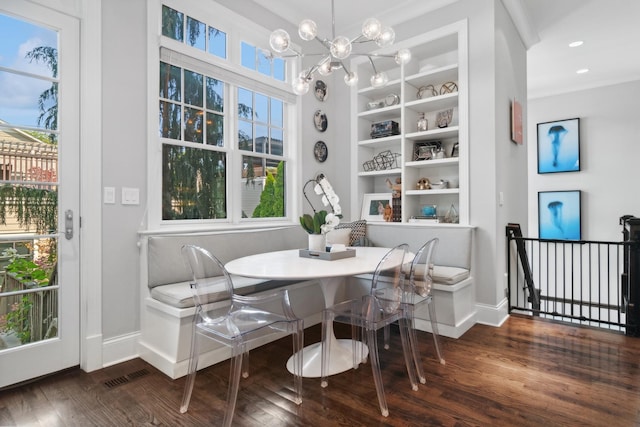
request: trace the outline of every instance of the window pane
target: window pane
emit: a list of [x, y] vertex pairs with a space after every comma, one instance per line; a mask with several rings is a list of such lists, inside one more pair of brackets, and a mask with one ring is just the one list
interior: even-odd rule
[[269, 97], [256, 93], [255, 98], [254, 114], [255, 112], [254, 120], [264, 123], [267, 123], [269, 118], [268, 113]]
[[205, 219], [226, 218], [226, 154], [221, 152], [163, 144], [163, 151], [162, 216], [164, 220], [187, 219]]
[[57, 94], [58, 84], [32, 77], [22, 76], [16, 74], [0, 71], [0, 119], [12, 124], [57, 129]]
[[224, 123], [223, 116], [218, 114], [212, 113], [207, 112], [206, 133], [207, 134], [206, 141], [208, 145], [224, 146]]
[[262, 50], [261, 49], [258, 53], [258, 71], [263, 74], [269, 76], [273, 75], [272, 74], [271, 67], [271, 62], [264, 54]]
[[253, 92], [249, 91], [245, 89], [239, 88], [238, 91], [238, 113], [239, 117], [247, 119], [252, 119], [253, 101]]
[[208, 77], [206, 79], [206, 108], [213, 111], [224, 112], [224, 85], [221, 81]]
[[273, 126], [283, 127], [283, 102], [277, 99], [271, 98], [271, 109], [270, 124]]
[[285, 75], [285, 61], [281, 58], [274, 58], [273, 61], [273, 76], [276, 80], [285, 81], [286, 76]]
[[[58, 37], [57, 32], [24, 21], [0, 14], [0, 65], [6, 69], [27, 72], [34, 76], [24, 76], [10, 72], [0, 71], [0, 119], [10, 124], [17, 125], [38, 127], [56, 130], [58, 110], [57, 106], [58, 88], [57, 82], [41, 79], [37, 77], [58, 78], [58, 51], [57, 47]], [[52, 142], [56, 142], [56, 134], [51, 134], [47, 137]]]
[[185, 69], [184, 72], [184, 78], [185, 86], [184, 93], [185, 103], [200, 107], [204, 107], [203, 92], [203, 75], [198, 73], [193, 72]]
[[159, 96], [170, 100], [177, 101], [181, 101], [181, 69], [177, 67], [161, 62], [160, 65]]
[[252, 123], [242, 120], [238, 120], [238, 146], [240, 150], [253, 151], [253, 136]]
[[160, 101], [159, 112], [159, 133], [161, 137], [179, 140], [181, 135], [180, 129], [181, 123], [181, 107], [176, 104], [164, 101]]
[[270, 154], [282, 156], [283, 154], [283, 131], [279, 129], [271, 128], [270, 150]]
[[190, 17], [187, 17], [187, 28], [188, 32], [187, 37], [187, 44], [203, 51], [205, 50], [206, 25]]
[[184, 119], [185, 127], [184, 140], [190, 142], [203, 143], [203, 136], [202, 132], [203, 128], [203, 111], [199, 109], [185, 107], [185, 115]]
[[255, 152], [262, 153], [267, 153], [268, 139], [268, 129], [266, 126], [256, 125], [255, 128]]
[[243, 217], [249, 217], [253, 218], [264, 217], [285, 217], [285, 189], [284, 185], [285, 181], [285, 163], [276, 161], [266, 161], [261, 158], [249, 156], [243, 156], [242, 178], [244, 185], [242, 185], [242, 209]]
[[209, 27], [209, 53], [210, 53], [219, 57], [226, 59], [226, 33], [223, 32], [212, 27]]
[[241, 65], [252, 70], [256, 70], [256, 55], [255, 46], [250, 45], [242, 41], [241, 46]]
[[181, 13], [164, 5], [163, 4], [162, 13], [162, 35], [183, 42], [183, 23], [184, 17], [183, 13]]

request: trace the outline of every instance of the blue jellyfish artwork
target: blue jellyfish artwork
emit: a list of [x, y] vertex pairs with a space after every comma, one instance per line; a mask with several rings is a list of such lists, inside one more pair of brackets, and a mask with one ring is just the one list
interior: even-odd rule
[[581, 194], [579, 190], [573, 191], [563, 191], [539, 192], [539, 238], [546, 239], [577, 240], [581, 240], [581, 221], [580, 217], [581, 205], [580, 198]]
[[569, 172], [580, 170], [579, 155], [579, 118], [567, 120], [543, 123], [538, 124], [538, 173]]

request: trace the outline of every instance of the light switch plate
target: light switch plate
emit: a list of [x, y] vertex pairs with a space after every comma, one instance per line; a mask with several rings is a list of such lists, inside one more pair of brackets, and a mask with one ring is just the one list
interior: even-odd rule
[[104, 187], [103, 191], [103, 198], [104, 204], [115, 204], [115, 187]]
[[121, 203], [124, 205], [139, 205], [139, 188], [132, 188], [122, 187], [122, 196]]

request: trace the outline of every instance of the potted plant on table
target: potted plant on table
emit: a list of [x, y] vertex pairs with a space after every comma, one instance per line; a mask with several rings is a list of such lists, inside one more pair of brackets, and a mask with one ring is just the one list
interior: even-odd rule
[[[313, 215], [309, 214], [303, 214], [300, 218], [300, 223], [303, 228], [309, 235], [309, 250], [316, 251], [325, 251], [326, 243], [326, 233], [334, 229], [339, 223], [342, 216], [339, 203], [339, 199], [328, 180], [323, 174], [319, 174], [314, 178], [306, 182], [303, 188], [303, 194], [313, 211]], [[324, 206], [330, 206], [331, 212], [324, 210], [317, 211], [307, 196], [305, 189], [309, 183], [315, 183], [314, 192], [319, 195]]]

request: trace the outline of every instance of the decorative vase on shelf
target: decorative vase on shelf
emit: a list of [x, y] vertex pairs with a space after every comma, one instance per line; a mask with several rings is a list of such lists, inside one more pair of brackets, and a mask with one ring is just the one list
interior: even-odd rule
[[320, 252], [324, 252], [326, 249], [326, 238], [325, 234], [308, 234], [308, 249], [311, 251]]

